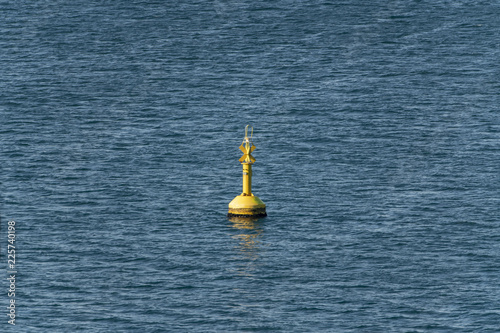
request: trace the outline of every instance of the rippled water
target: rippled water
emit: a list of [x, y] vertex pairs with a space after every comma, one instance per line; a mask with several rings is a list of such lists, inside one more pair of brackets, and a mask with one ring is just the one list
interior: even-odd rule
[[[16, 330], [28, 332], [249, 332], [498, 332], [500, 313], [499, 141], [500, 137], [499, 3], [483, 1], [300, 1], [21, 1], [0, 3], [0, 19], [1, 249], [6, 266], [7, 220], [17, 221]], [[254, 126], [255, 153], [253, 192], [267, 204], [268, 217], [257, 221], [227, 220], [227, 205], [241, 190], [240, 144], [247, 124]], [[3, 280], [2, 305], [7, 306], [7, 280]]]

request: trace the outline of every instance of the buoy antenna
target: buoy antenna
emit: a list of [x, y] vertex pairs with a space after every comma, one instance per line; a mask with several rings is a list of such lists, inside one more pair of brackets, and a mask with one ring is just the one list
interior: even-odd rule
[[245, 130], [245, 136], [244, 141], [246, 142], [250, 141], [250, 143], [253, 136], [253, 127], [251, 127], [251, 134], [249, 139], [248, 136], [248, 129], [250, 125], [246, 125]]

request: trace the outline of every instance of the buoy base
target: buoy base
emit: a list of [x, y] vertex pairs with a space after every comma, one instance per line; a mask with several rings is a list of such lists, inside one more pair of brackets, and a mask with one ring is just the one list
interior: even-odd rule
[[229, 204], [228, 217], [263, 217], [267, 216], [266, 209], [266, 205], [256, 196], [252, 194], [248, 195], [243, 194], [234, 198]]
[[227, 217], [231, 218], [232, 217], [254, 217], [258, 218], [267, 216], [265, 209], [261, 209], [257, 210], [258, 209], [252, 210], [232, 210], [230, 209], [227, 215]]

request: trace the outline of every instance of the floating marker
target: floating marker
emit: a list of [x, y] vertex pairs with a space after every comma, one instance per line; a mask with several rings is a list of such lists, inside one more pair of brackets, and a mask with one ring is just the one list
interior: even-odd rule
[[252, 169], [252, 165], [255, 161], [255, 159], [251, 154], [256, 148], [252, 141], [253, 133], [253, 127], [249, 138], [248, 133], [249, 124], [245, 128], [245, 137], [242, 144], [239, 148], [243, 153], [243, 155], [239, 160], [243, 166], [243, 192], [229, 203], [229, 209], [228, 216], [230, 217], [234, 216], [251, 217], [263, 217], [267, 216], [266, 211], [266, 205], [256, 196], [252, 194], [251, 189]]

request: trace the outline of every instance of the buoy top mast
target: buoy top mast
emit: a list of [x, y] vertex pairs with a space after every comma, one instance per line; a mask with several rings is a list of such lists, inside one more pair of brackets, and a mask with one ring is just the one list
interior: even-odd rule
[[251, 127], [251, 134], [249, 138], [248, 135], [248, 130], [249, 126], [248, 124], [245, 128], [245, 137], [240, 147], [239, 148], [243, 153], [244, 154], [239, 160], [242, 164], [246, 163], [249, 164], [253, 164], [255, 161], [255, 159], [251, 154], [255, 149], [256, 148], [252, 141], [253, 133], [253, 127]]

